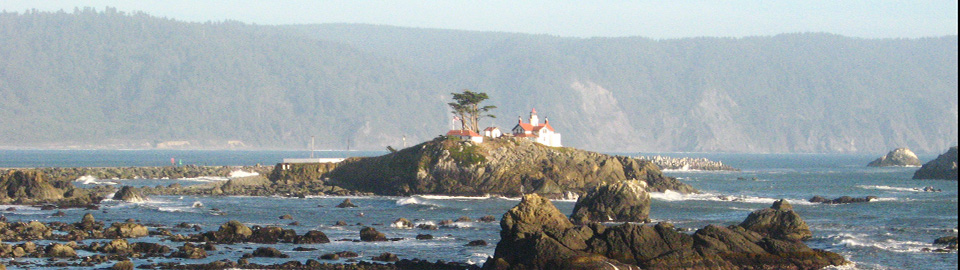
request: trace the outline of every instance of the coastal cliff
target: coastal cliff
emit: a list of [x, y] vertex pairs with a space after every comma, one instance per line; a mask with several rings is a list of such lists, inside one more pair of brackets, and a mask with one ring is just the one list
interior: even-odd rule
[[684, 193], [697, 192], [693, 188], [672, 178], [663, 176], [658, 167], [650, 162], [628, 157], [614, 156], [563, 147], [549, 147], [525, 140], [508, 138], [490, 139], [480, 144], [447, 137], [439, 137], [433, 140], [386, 155], [375, 157], [346, 159], [325, 175], [332, 184], [348, 189], [387, 195], [435, 194], [473, 196], [490, 194], [514, 197], [529, 193], [535, 193], [551, 198], [562, 198], [571, 193], [582, 194], [601, 183], [619, 182], [633, 179], [645, 182], [649, 191], [658, 192], [669, 190]]
[[953, 146], [946, 153], [942, 154], [935, 159], [925, 164], [914, 174], [913, 179], [929, 179], [958, 180], [958, 168], [957, 164], [958, 158], [958, 146]]

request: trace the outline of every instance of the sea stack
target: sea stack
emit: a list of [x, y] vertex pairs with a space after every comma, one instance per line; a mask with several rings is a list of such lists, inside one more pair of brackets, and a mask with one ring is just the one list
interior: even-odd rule
[[871, 167], [878, 167], [901, 166], [921, 166], [922, 164], [917, 155], [907, 148], [896, 148], [888, 153], [888, 154], [875, 160], [871, 162], [866, 166]]
[[958, 146], [953, 146], [946, 153], [942, 154], [935, 159], [925, 164], [914, 174], [913, 179], [932, 179], [951, 180], [958, 181], [958, 169], [957, 165], [958, 157]]

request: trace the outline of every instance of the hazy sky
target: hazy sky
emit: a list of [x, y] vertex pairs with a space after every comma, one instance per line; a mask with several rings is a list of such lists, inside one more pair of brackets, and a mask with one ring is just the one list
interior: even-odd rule
[[402, 0], [384, 1], [342, 0], [231, 1], [209, 0], [91, 0], [85, 1], [29, 0], [1, 0], [0, 9], [10, 12], [21, 12], [33, 8], [43, 11], [71, 11], [76, 7], [93, 7], [100, 10], [109, 5], [123, 11], [142, 11], [155, 16], [196, 22], [231, 20], [260, 24], [361, 23], [414, 27], [514, 32], [580, 37], [605, 36], [640, 36], [654, 38], [668, 38], [702, 36], [731, 36], [736, 37], [798, 32], [827, 32], [849, 36], [874, 38], [958, 35], [958, 2], [938, 0], [872, 1], [848, 0], [800, 0], [796, 1], [760, 0], [703, 1], [699, 0], [651, 1], [642, 0], [630, 1], [603, 0], [593, 1], [490, 1], [463, 1], [459, 0], [427, 1]]

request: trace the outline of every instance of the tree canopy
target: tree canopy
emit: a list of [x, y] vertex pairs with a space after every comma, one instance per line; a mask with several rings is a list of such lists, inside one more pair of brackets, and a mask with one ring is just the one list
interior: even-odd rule
[[488, 114], [487, 112], [498, 107], [491, 105], [482, 106], [478, 105], [485, 100], [489, 99], [489, 96], [485, 93], [481, 92], [477, 93], [466, 89], [461, 93], [451, 93], [455, 102], [447, 103], [453, 109], [452, 112], [461, 122], [461, 129], [466, 130], [470, 130], [475, 132], [479, 132], [479, 120], [485, 117], [496, 118], [494, 114]]

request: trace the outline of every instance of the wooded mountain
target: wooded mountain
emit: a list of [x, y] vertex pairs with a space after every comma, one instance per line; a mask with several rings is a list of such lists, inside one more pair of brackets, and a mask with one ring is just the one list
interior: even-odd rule
[[488, 93], [497, 119], [481, 121], [481, 126], [495, 125], [508, 130], [534, 107], [563, 135], [563, 145], [598, 151], [852, 152], [884, 153], [896, 147], [908, 147], [918, 153], [938, 153], [958, 142], [957, 36], [910, 39], [860, 39], [821, 33], [804, 33], [742, 38], [694, 38], [659, 40], [643, 38], [571, 38], [525, 34], [425, 29], [345, 24], [262, 26], [234, 22], [188, 23], [141, 14], [87, 9], [66, 13], [0, 13], [0, 147], [156, 147], [170, 141], [190, 141], [189, 147], [226, 147], [231, 140], [252, 148], [305, 148], [314, 135], [317, 149], [384, 149], [385, 145], [400, 146], [405, 135], [409, 145], [438, 136], [450, 128], [449, 94], [464, 89]]

